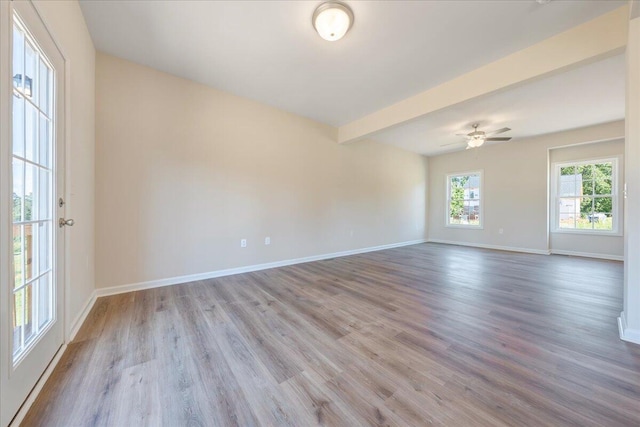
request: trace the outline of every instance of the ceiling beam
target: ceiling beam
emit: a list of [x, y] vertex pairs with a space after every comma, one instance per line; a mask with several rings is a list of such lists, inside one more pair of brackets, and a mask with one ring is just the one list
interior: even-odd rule
[[348, 143], [364, 138], [384, 129], [397, 126], [428, 114], [462, 102], [540, 78], [561, 72], [623, 52], [626, 46], [629, 15], [629, 6], [624, 6], [592, 20], [479, 68], [440, 85], [342, 126], [338, 130], [338, 143]]

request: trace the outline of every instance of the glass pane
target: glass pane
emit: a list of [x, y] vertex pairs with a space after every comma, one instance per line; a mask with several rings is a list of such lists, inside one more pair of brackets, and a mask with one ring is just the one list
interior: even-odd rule
[[576, 228], [581, 229], [592, 229], [594, 220], [597, 221], [594, 216], [594, 199], [591, 197], [584, 197], [580, 199], [580, 215], [576, 222]]
[[12, 114], [13, 154], [17, 156], [24, 157], [25, 150], [24, 146], [25, 124], [25, 111], [24, 113], [25, 102], [23, 98], [14, 94], [13, 98]]
[[613, 201], [612, 197], [598, 197], [593, 199], [594, 211], [588, 218], [592, 225], [593, 229], [602, 230], [613, 230]]
[[24, 288], [14, 294], [13, 309], [13, 352], [14, 356], [20, 351], [23, 346], [22, 343], [22, 333], [24, 321]]
[[13, 225], [13, 250], [14, 272], [14, 288], [22, 286], [24, 282], [23, 269], [24, 265], [23, 258], [23, 226], [19, 225]]
[[49, 244], [51, 241], [51, 224], [52, 223], [48, 222], [38, 224], [38, 269], [40, 274], [51, 269], [51, 261], [50, 248]]
[[464, 201], [464, 211], [463, 218], [467, 224], [472, 225], [479, 225], [479, 219], [480, 221], [479, 212], [479, 202], [474, 200], [470, 201]]
[[612, 197], [598, 197], [594, 199], [594, 211], [597, 213], [602, 213], [611, 216], [612, 212], [613, 205], [613, 201]]
[[449, 224], [460, 224], [462, 214], [463, 210], [463, 200], [450, 200], [450, 213]]
[[33, 265], [33, 247], [34, 243], [33, 228], [33, 224], [27, 224], [23, 226], [24, 234], [23, 233], [24, 251], [23, 256], [25, 260], [24, 280], [28, 281], [34, 276]]
[[34, 318], [35, 314], [34, 307], [34, 290], [33, 288], [34, 284], [29, 284], [24, 290], [24, 342], [26, 346], [35, 336], [36, 332]]
[[478, 200], [480, 199], [480, 188], [478, 187], [471, 187], [469, 191], [469, 199], [473, 199]]
[[558, 211], [559, 213], [559, 228], [575, 228], [576, 224], [576, 220], [580, 214], [580, 203], [578, 198], [560, 198]]
[[575, 175], [560, 175], [559, 191], [561, 196], [577, 196], [579, 195], [576, 189], [576, 179]]
[[464, 176], [456, 176], [450, 178], [450, 186], [452, 189], [455, 188], [463, 188], [466, 184], [468, 179]]
[[49, 86], [51, 83], [51, 71], [44, 62], [40, 58], [39, 65], [39, 77], [40, 81], [39, 88], [39, 107], [45, 114], [50, 115], [50, 93]]
[[12, 179], [13, 195], [13, 222], [18, 222], [22, 221], [24, 196], [24, 161], [13, 159]]
[[38, 168], [30, 164], [25, 164], [25, 179], [24, 202], [24, 221], [30, 221], [35, 219], [33, 209], [33, 199], [37, 184], [38, 176]]
[[37, 214], [39, 220], [51, 219], [51, 214], [53, 202], [51, 199], [51, 185], [50, 178], [52, 172], [40, 169], [39, 172], [39, 179], [38, 194], [37, 207], [38, 211]]
[[593, 181], [591, 180], [583, 180], [582, 183], [582, 191], [581, 195], [589, 195], [587, 196], [593, 195]]
[[594, 165], [594, 179], [597, 181], [608, 180], [612, 180], [612, 162], [607, 162], [603, 163], [599, 163]]
[[13, 53], [12, 70], [14, 86], [15, 87], [21, 90], [22, 86], [23, 77], [24, 61], [24, 37], [23, 33], [14, 26], [13, 31]]
[[41, 329], [52, 320], [51, 300], [52, 294], [52, 287], [51, 274], [49, 273], [39, 279], [38, 284], [39, 288], [38, 303], [38, 327]]
[[601, 230], [613, 230], [613, 198], [609, 197], [598, 197], [595, 201], [596, 209], [598, 209], [598, 213], [600, 214], [599, 220], [595, 225], [594, 223], [594, 228]]
[[49, 163], [51, 156], [51, 144], [49, 138], [50, 120], [40, 113], [39, 138], [39, 164], [45, 167], [50, 167]]
[[25, 112], [26, 113], [25, 122], [25, 158], [34, 162], [38, 162], [37, 156], [38, 152], [38, 113], [36, 108], [31, 103], [25, 102], [26, 109]]
[[41, 241], [41, 229], [39, 223], [32, 223], [34, 224], [25, 225], [25, 234], [27, 237], [26, 241], [28, 242], [28, 234], [31, 233], [30, 247], [26, 247], [30, 252], [26, 254], [27, 256], [27, 270], [31, 275], [28, 277], [32, 278], [36, 277], [41, 273], [39, 268], [40, 264], [39, 258]]
[[603, 179], [595, 182], [594, 189], [594, 194], [599, 195], [608, 195], [612, 194], [612, 183], [611, 179]]
[[588, 180], [592, 179], [593, 175], [592, 170], [592, 165], [584, 165], [576, 166], [576, 174], [577, 176], [581, 176], [583, 180]]
[[38, 55], [33, 47], [27, 42], [25, 44], [25, 68], [24, 91], [25, 96], [31, 99], [35, 102], [37, 102], [37, 81], [38, 59]]
[[575, 174], [575, 167], [573, 166], [568, 166], [566, 167], [561, 167], [560, 171], [560, 175], [563, 176], [570, 176]]
[[471, 175], [466, 177], [467, 181], [467, 185], [470, 191], [479, 189], [479, 175]]

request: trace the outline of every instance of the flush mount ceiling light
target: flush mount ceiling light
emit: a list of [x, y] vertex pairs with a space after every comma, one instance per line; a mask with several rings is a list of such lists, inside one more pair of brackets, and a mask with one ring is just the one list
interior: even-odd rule
[[342, 38], [352, 26], [354, 19], [353, 11], [345, 4], [339, 2], [329, 1], [321, 4], [315, 11], [312, 18], [312, 24], [320, 36], [324, 39], [330, 41], [336, 41]]

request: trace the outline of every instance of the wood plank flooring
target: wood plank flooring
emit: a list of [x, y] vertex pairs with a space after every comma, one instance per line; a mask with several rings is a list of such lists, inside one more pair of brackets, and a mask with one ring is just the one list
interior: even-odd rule
[[619, 341], [616, 319], [622, 309], [622, 263], [557, 256], [540, 256], [434, 244], [419, 245], [107, 297], [98, 300], [81, 331], [69, 347], [22, 424], [26, 426], [394, 426], [640, 426], [640, 346]]

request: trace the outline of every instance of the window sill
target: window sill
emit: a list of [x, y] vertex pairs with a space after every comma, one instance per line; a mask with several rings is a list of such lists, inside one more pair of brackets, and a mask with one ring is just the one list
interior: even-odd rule
[[481, 225], [474, 225], [454, 224], [445, 224], [445, 227], [450, 228], [472, 229], [481, 230], [485, 228]]
[[571, 229], [557, 229], [551, 231], [551, 233], [558, 234], [586, 235], [591, 236], [600, 236], [617, 237], [621, 237], [624, 235], [620, 232], [616, 231], [603, 231], [583, 229], [579, 230]]

